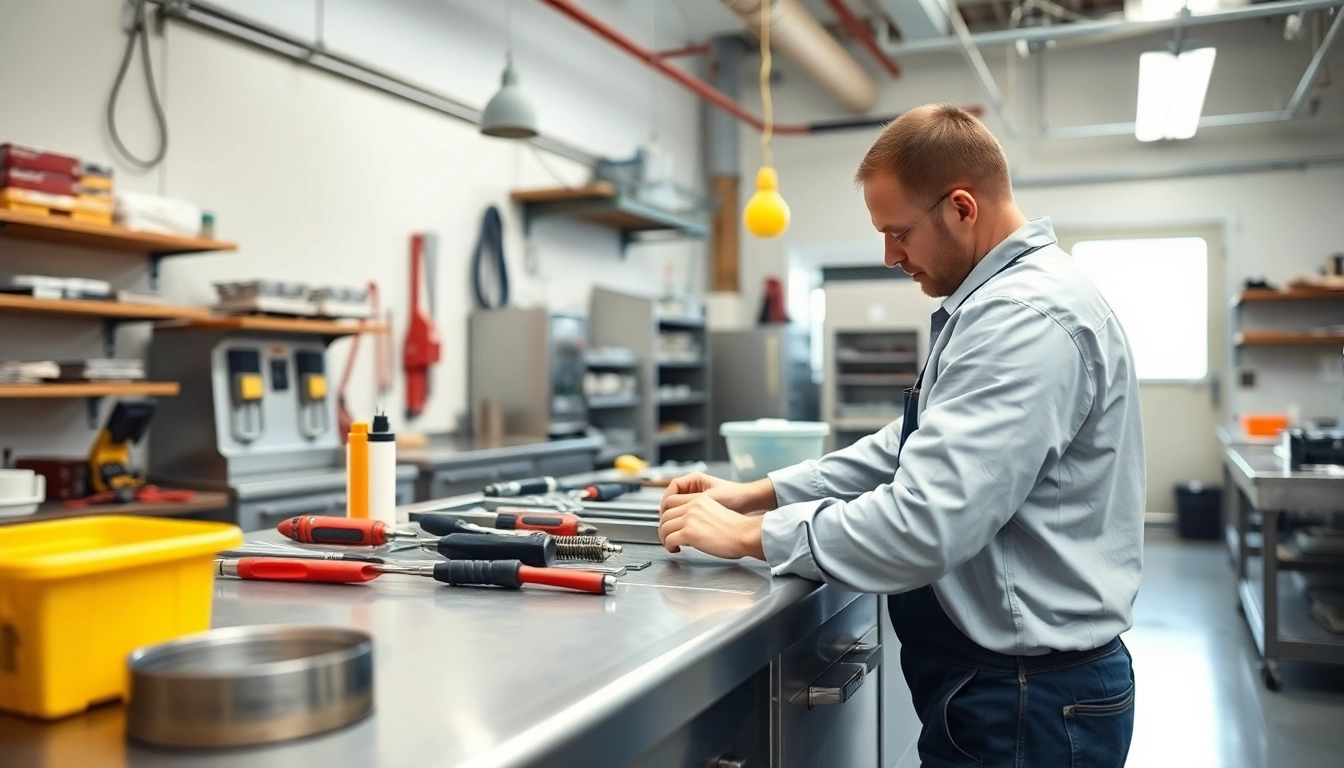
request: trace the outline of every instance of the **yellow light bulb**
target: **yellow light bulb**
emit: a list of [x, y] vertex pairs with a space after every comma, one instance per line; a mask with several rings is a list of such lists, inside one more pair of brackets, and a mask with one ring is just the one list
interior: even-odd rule
[[789, 207], [778, 191], [779, 180], [776, 171], [769, 167], [760, 167], [757, 177], [757, 190], [745, 207], [743, 217], [744, 224], [748, 231], [757, 237], [770, 238], [780, 235], [787, 229], [791, 216]]

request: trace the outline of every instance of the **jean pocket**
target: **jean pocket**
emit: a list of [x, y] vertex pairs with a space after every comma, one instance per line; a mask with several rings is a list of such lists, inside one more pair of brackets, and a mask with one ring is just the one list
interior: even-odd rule
[[[942, 729], [947, 746], [957, 755], [966, 761], [966, 765], [979, 768], [983, 762], [970, 754], [958, 744], [954, 736], [954, 730], [961, 731], [968, 724], [960, 722], [960, 718], [955, 718], [952, 714], [953, 699], [964, 690], [976, 675], [976, 671], [972, 670], [961, 679], [952, 685], [942, 703]], [[955, 729], [953, 719], [959, 720]]]
[[1073, 768], [1121, 768], [1125, 763], [1133, 732], [1135, 689], [1132, 683], [1125, 691], [1105, 698], [1078, 702], [1063, 707], [1062, 712], [1070, 743]]

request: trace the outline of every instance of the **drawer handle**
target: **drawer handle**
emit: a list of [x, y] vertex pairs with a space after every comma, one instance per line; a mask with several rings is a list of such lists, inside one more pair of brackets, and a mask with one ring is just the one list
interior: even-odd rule
[[842, 657], [807, 689], [809, 709], [819, 706], [839, 705], [848, 701], [863, 685], [867, 676], [873, 672], [881, 665], [882, 653], [882, 645], [859, 644], [854, 647]]
[[720, 756], [709, 768], [747, 768], [748, 764], [746, 760], [725, 756]]

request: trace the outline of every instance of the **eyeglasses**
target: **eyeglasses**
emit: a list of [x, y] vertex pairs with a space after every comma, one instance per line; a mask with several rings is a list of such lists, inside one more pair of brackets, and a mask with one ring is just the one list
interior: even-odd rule
[[891, 236], [895, 242], [903, 242], [908, 233], [912, 230], [935, 210], [956, 190], [951, 190], [942, 196], [912, 225], [898, 234]]

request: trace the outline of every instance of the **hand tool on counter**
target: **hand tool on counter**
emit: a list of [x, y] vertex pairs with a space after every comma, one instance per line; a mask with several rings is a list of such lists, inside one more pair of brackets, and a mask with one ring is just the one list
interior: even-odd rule
[[[622, 553], [623, 547], [612, 543], [605, 537], [586, 535], [553, 536], [558, 560], [580, 560], [594, 562], [602, 562], [612, 555]], [[440, 513], [433, 513], [422, 516], [419, 522], [424, 531], [439, 537], [457, 533], [479, 533], [513, 537], [538, 535], [537, 531], [521, 530], [502, 530], [480, 526], [466, 521], [455, 515]], [[597, 530], [584, 523], [583, 529]]]
[[542, 495], [568, 489], [562, 487], [556, 477], [546, 476], [510, 481], [492, 483], [485, 486], [481, 491], [485, 496], [496, 497], [515, 497], [533, 495]]
[[[572, 513], [554, 513], [520, 509], [507, 511], [502, 509], [495, 512], [490, 520], [493, 529], [510, 532], [543, 532], [558, 536], [594, 535], [597, 529]], [[423, 530], [434, 535], [445, 535], [459, 531], [460, 524], [473, 525], [459, 517], [448, 514], [435, 513], [422, 516], [419, 521]]]
[[639, 489], [641, 485], [637, 483], [613, 482], [601, 482], [571, 491], [571, 496], [584, 501], [609, 501]]
[[528, 566], [539, 567], [549, 567], [557, 560], [557, 550], [554, 538], [547, 535], [508, 537], [477, 533], [453, 533], [434, 540], [422, 540], [418, 543], [419, 549], [436, 552], [449, 560], [517, 560]]
[[451, 586], [497, 586], [516, 590], [526, 583], [597, 594], [608, 594], [618, 583], [613, 575], [590, 570], [555, 569], [529, 566], [518, 560], [501, 560], [489, 561], [455, 560], [430, 564], [392, 563], [383, 564], [327, 561], [244, 558], [236, 560], [216, 559], [216, 571], [219, 576], [249, 580], [285, 581], [315, 583], [361, 583], [373, 580], [383, 574], [397, 574], [429, 577]]
[[306, 550], [295, 547], [291, 548], [278, 547], [273, 549], [269, 548], [246, 548], [223, 551], [217, 556], [224, 559], [254, 558], [318, 560], [382, 564], [386, 562], [384, 558], [370, 554]]
[[394, 541], [407, 541], [420, 539], [418, 533], [398, 529], [379, 520], [325, 516], [306, 515], [288, 519], [278, 524], [276, 529], [284, 536], [298, 543], [361, 546], [379, 546]]

